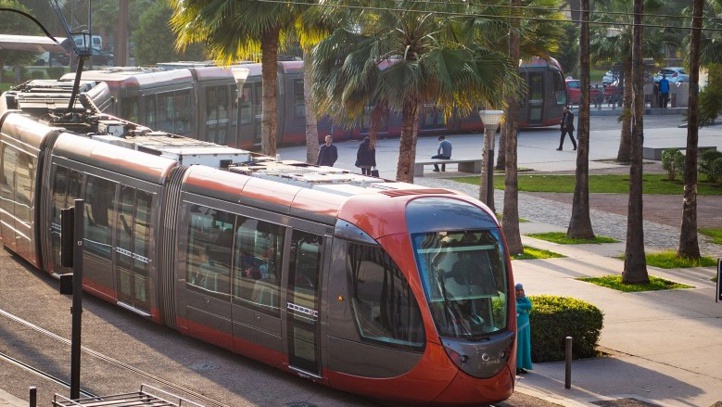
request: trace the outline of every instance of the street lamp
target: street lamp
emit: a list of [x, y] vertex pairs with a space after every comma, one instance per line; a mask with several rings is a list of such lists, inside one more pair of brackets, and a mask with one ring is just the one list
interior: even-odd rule
[[494, 153], [495, 133], [504, 115], [503, 110], [480, 110], [479, 114], [484, 126], [484, 149], [482, 159], [482, 174], [480, 196], [480, 200], [486, 204], [490, 208], [492, 212], [495, 212], [494, 205], [494, 190], [493, 186], [494, 158]]

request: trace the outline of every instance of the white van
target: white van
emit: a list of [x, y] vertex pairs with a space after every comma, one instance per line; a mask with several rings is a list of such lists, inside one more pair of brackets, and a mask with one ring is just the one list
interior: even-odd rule
[[[103, 43], [101, 35], [92, 35], [91, 42], [92, 40], [92, 47], [98, 49], [102, 49]], [[86, 44], [84, 44], [84, 37], [81, 35], [74, 35], [73, 38], [77, 47], [83, 49], [88, 48]]]

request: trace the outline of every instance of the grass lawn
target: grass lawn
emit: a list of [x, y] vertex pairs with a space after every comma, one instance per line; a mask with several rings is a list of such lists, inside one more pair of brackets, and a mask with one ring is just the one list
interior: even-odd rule
[[[518, 179], [518, 187], [520, 192], [539, 192], [574, 193], [575, 176], [571, 175], [519, 174]], [[603, 175], [589, 175], [589, 193], [606, 193], [629, 194], [629, 175], [605, 174]], [[681, 180], [669, 181], [665, 174], [643, 174], [643, 193], [650, 195], [682, 195], [683, 184]], [[709, 196], [722, 195], [722, 188], [713, 185], [705, 182], [699, 182], [698, 187], [698, 196]], [[475, 185], [479, 185], [480, 177], [454, 177], [454, 181]], [[496, 189], [504, 189], [504, 176], [494, 176], [494, 185]]]
[[580, 277], [578, 280], [592, 283], [601, 286], [614, 289], [625, 292], [635, 292], [650, 291], [674, 289], [692, 288], [694, 287], [674, 282], [653, 276], [649, 276], [650, 284], [622, 284], [622, 275], [608, 275], [610, 276], [594, 277]]
[[713, 243], [718, 244], [722, 244], [722, 229], [720, 228], [701, 228], [697, 231], [704, 235], [712, 238]]
[[512, 260], [525, 260], [540, 259], [559, 258], [566, 257], [558, 253], [552, 252], [547, 250], [532, 248], [534, 247], [524, 246], [523, 249], [523, 253], [519, 254], [512, 254], [511, 257]]
[[[677, 257], [676, 252], [672, 250], [667, 251], [651, 253], [646, 253], [646, 261], [647, 265], [665, 269], [680, 268], [703, 267], [711, 267], [717, 265], [717, 260], [710, 257], [702, 257], [699, 259], [690, 259]], [[618, 258], [624, 259], [624, 254]]]
[[619, 241], [610, 237], [602, 236], [597, 236], [593, 239], [576, 239], [568, 238], [565, 232], [548, 232], [546, 233], [540, 233], [526, 234], [528, 236], [555, 243], [560, 244], [586, 244], [609, 243], [615, 243]]

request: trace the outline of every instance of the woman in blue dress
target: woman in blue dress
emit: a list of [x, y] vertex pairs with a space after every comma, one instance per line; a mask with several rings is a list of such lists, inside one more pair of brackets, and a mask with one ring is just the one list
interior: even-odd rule
[[532, 303], [526, 295], [522, 284], [518, 283], [515, 287], [517, 316], [517, 326], [518, 330], [517, 335], [517, 365], [516, 374], [524, 374], [533, 369], [531, 355], [531, 341], [529, 317], [529, 313], [532, 308]]

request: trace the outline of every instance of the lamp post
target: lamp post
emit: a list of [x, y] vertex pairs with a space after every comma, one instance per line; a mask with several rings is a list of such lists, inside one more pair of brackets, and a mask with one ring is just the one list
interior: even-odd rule
[[486, 204], [490, 208], [492, 212], [495, 212], [494, 203], [493, 173], [494, 171], [494, 153], [495, 133], [505, 113], [501, 110], [480, 110], [479, 114], [484, 126], [484, 149], [482, 159], [482, 171], [480, 195], [480, 200]]

